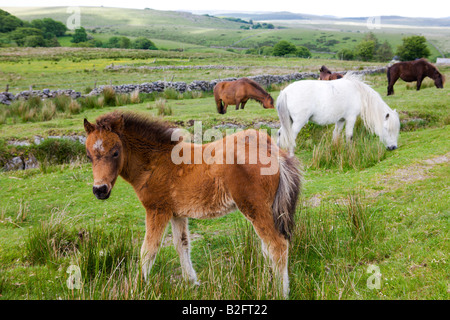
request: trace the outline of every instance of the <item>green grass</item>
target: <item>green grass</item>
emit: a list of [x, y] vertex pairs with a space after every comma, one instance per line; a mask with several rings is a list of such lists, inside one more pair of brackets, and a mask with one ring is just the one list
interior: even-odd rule
[[[395, 95], [386, 97], [386, 75], [373, 75], [366, 79], [391, 107], [397, 109], [402, 123], [398, 149], [356, 166], [346, 166], [344, 170], [335, 162], [314, 166], [314, 150], [325, 150], [330, 145], [333, 126], [324, 127], [308, 124], [298, 136], [296, 154], [305, 167], [304, 186], [296, 216], [296, 226], [290, 249], [289, 271], [292, 299], [448, 299], [449, 272], [447, 257], [449, 250], [449, 228], [448, 161], [450, 146], [448, 119], [449, 89], [424, 88], [420, 91], [409, 90], [404, 82], [399, 81], [395, 87]], [[97, 201], [92, 193], [92, 166], [83, 159], [69, 163], [49, 164], [46, 168], [0, 173], [0, 299], [281, 299], [271, 279], [271, 272], [261, 253], [260, 242], [249, 223], [236, 211], [224, 217], [212, 220], [189, 220], [189, 226], [192, 236], [192, 260], [201, 283], [200, 287], [193, 287], [183, 281], [178, 256], [170, 241], [171, 229], [167, 229], [164, 244], [159, 253], [147, 285], [142, 279], [139, 266], [139, 252], [145, 229], [145, 211], [131, 186], [119, 178], [108, 201]], [[173, 111], [163, 119], [192, 131], [193, 120], [203, 121], [203, 129], [225, 124], [238, 124], [244, 127], [269, 129], [268, 124], [278, 122], [276, 110], [264, 109], [257, 102], [249, 101], [244, 110], [235, 111], [232, 106], [224, 116], [217, 113], [213, 97], [206, 93], [184, 96], [167, 92], [165, 105]], [[157, 96], [147, 99], [143, 96], [140, 103], [82, 109], [80, 113], [44, 121], [0, 124], [0, 150], [6, 149], [6, 140], [16, 139], [33, 141], [35, 135], [46, 137], [57, 134], [84, 134], [83, 117], [93, 121], [98, 116], [112, 110], [131, 110], [158, 117]], [[157, 56], [167, 64], [216, 64], [220, 58], [205, 53], [188, 55], [171, 53], [166, 56]], [[265, 61], [256, 59], [254, 63], [255, 69], [270, 70], [267, 65], [280, 67], [287, 61], [312, 69], [324, 61], [270, 58]], [[120, 58], [122, 51], [98, 51], [87, 49], [84, 53], [71, 51], [76, 59], [101, 55], [98, 61], [108, 62], [107, 53]], [[42, 50], [20, 51], [20, 61], [30, 60], [30, 66], [36, 66], [50, 60], [35, 56], [43, 54]], [[365, 147], [378, 145], [378, 137], [366, 137], [361, 128], [361, 140], [356, 139], [355, 153], [362, 156]], [[380, 289], [367, 288], [369, 265], [376, 265], [381, 271]], [[70, 266], [79, 266], [81, 273], [81, 290], [67, 288]], [[20, 63], [2, 61], [3, 65], [18, 66], [17, 74], [34, 79], [40, 78], [38, 69], [31, 69], [27, 75]], [[251, 63], [248, 57], [237, 55], [224, 55], [226, 63], [240, 65]], [[49, 72], [48, 77], [55, 76], [55, 83], [73, 74], [62, 71]], [[185, 78], [201, 77], [202, 72], [184, 71]], [[66, 57], [59, 61], [68, 67], [86, 62], [72, 62]], [[128, 51], [124, 61], [141, 63], [145, 60], [132, 60]], [[279, 93], [279, 87], [269, 91], [275, 100]], [[353, 62], [345, 66], [359, 68], [363, 63]], [[331, 151], [338, 157], [343, 156], [342, 150]], [[439, 69], [449, 77], [449, 67]], [[131, 75], [124, 73], [117, 80], [121, 81]], [[250, 70], [229, 71], [236, 74]], [[369, 156], [377, 153], [369, 150]]]

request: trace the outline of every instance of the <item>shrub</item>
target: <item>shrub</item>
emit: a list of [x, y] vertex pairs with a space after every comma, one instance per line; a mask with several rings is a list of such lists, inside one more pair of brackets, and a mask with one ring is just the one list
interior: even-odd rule
[[273, 49], [273, 55], [276, 56], [284, 56], [290, 54], [295, 54], [297, 51], [297, 49], [295, 45], [285, 40], [281, 40], [276, 44], [275, 45]]

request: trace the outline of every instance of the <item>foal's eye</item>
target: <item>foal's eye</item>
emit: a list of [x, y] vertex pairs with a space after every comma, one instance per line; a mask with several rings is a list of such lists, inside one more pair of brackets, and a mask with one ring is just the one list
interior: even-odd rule
[[118, 157], [119, 153], [118, 151], [115, 151], [113, 155], [114, 158]]

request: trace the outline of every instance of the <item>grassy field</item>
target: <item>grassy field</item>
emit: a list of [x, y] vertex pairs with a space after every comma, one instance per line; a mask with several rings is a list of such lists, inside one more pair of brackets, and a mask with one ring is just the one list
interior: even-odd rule
[[[413, 91], [402, 81], [397, 82], [394, 96], [387, 97], [385, 74], [376, 74], [365, 79], [400, 116], [402, 127], [398, 149], [392, 152], [383, 151], [377, 161], [367, 161], [355, 166], [316, 165], [315, 150], [324, 144], [323, 137], [330, 137], [333, 127], [306, 126], [297, 139], [296, 156], [303, 162], [305, 184], [297, 211], [295, 232], [290, 248], [289, 272], [291, 284], [291, 299], [449, 299], [449, 197], [448, 189], [450, 140], [448, 107], [450, 100], [450, 89], [438, 90], [428, 82], [420, 92]], [[84, 158], [60, 165], [49, 164], [36, 170], [0, 172], [0, 299], [281, 299], [271, 280], [271, 272], [261, 253], [259, 241], [252, 228], [238, 211], [214, 220], [189, 220], [192, 239], [192, 259], [201, 284], [196, 288], [182, 281], [179, 260], [171, 241], [171, 232], [168, 228], [148, 285], [143, 280], [139, 268], [139, 250], [144, 234], [144, 210], [131, 187], [119, 177], [110, 199], [98, 202], [93, 195], [91, 165]], [[338, 70], [359, 68], [375, 64], [314, 59], [264, 58], [232, 54], [153, 52], [62, 48], [47, 54], [46, 49], [0, 49], [1, 88], [9, 83], [12, 91], [33, 84], [35, 88], [74, 88], [82, 91], [93, 82], [137, 83], [173, 78], [180, 81], [269, 73], [276, 74], [316, 70], [324, 63]], [[244, 110], [229, 109], [226, 115], [217, 114], [211, 93], [191, 99], [167, 99], [164, 103], [173, 111], [163, 119], [192, 131], [192, 121], [202, 121], [204, 129], [224, 125], [268, 129], [279, 120], [276, 111], [263, 109], [257, 102], [250, 101]], [[62, 114], [48, 121], [26, 122], [9, 120], [0, 126], [0, 141], [19, 140], [33, 141], [36, 135], [44, 137], [57, 134], [84, 134], [83, 117], [92, 121], [99, 115], [115, 109], [138, 111], [158, 118], [157, 101], [148, 100], [141, 103], [82, 110], [81, 114]], [[186, 70], [182, 72], [105, 72], [104, 67], [109, 64], [194, 65], [232, 65], [248, 67], [236, 70]], [[378, 137], [370, 137], [359, 125], [354, 143], [378, 145]], [[283, 86], [273, 86], [269, 91], [275, 100]], [[81, 285], [80, 289], [68, 286], [67, 281], [74, 280]], [[74, 278], [73, 265], [80, 268], [80, 279]], [[450, 67], [439, 69], [449, 78]], [[369, 286], [379, 280], [379, 286]]]

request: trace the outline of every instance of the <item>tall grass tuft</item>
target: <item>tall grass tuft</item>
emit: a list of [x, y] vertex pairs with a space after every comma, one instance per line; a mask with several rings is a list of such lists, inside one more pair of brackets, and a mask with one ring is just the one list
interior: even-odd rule
[[79, 102], [75, 100], [71, 100], [69, 104], [68, 109], [70, 114], [79, 114], [81, 111], [81, 106]]
[[53, 209], [48, 220], [41, 221], [41, 223], [30, 230], [25, 242], [26, 257], [29, 262], [33, 264], [46, 264], [49, 262], [53, 262], [53, 263], [75, 251], [78, 241], [77, 233], [69, 229], [70, 221], [67, 217], [67, 205], [64, 209], [55, 208]]
[[155, 104], [158, 111], [157, 115], [162, 116], [172, 115], [173, 112], [171, 107], [167, 104], [167, 100], [163, 98], [160, 98], [155, 101]]
[[163, 96], [164, 98], [169, 99], [176, 100], [180, 98], [178, 91], [172, 88], [166, 88], [165, 90], [164, 88]]
[[104, 104], [108, 106], [115, 106], [116, 104], [116, 93], [113, 87], [111, 86], [106, 86], [103, 88], [102, 95], [104, 99]]
[[135, 104], [137, 104], [141, 102], [140, 94], [139, 89], [140, 88], [135, 89], [130, 95], [130, 103]]
[[311, 167], [315, 169], [325, 168], [326, 169], [336, 168], [341, 171], [346, 171], [352, 169], [360, 170], [375, 165], [386, 158], [386, 149], [377, 136], [371, 134], [363, 127], [359, 125], [359, 129], [355, 127], [354, 134], [352, 141], [346, 142], [343, 136], [339, 137], [336, 141], [332, 141], [332, 132], [329, 131], [323, 135], [318, 144], [314, 146]]
[[376, 216], [380, 212], [369, 205], [361, 194], [356, 193], [337, 200], [335, 205], [326, 204], [319, 207], [307, 207], [302, 204], [296, 218], [296, 224], [290, 247], [289, 257], [291, 288], [290, 297], [294, 299], [340, 299], [347, 296], [354, 296], [357, 288], [365, 288], [367, 277], [360, 279], [365, 273], [365, 265], [376, 259], [377, 242], [385, 237], [385, 226], [382, 218]]

